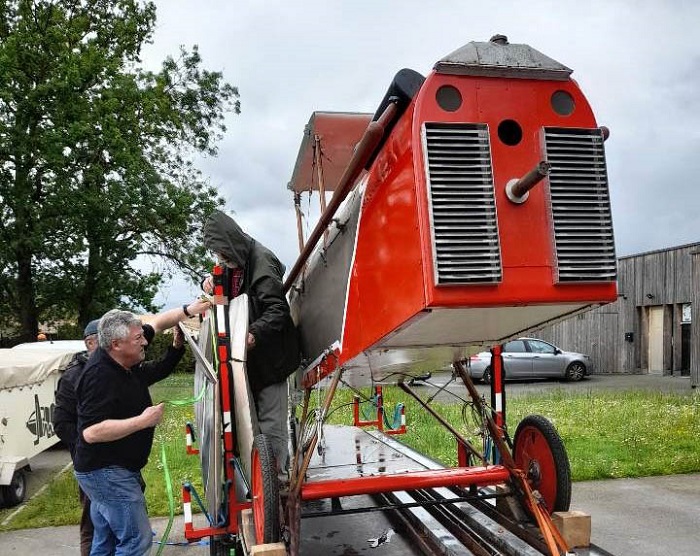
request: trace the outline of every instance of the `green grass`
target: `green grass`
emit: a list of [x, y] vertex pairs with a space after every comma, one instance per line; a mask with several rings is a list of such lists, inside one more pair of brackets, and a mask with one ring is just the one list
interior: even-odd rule
[[[553, 392], [512, 397], [508, 402], [508, 429], [513, 435], [518, 422], [527, 414], [541, 414], [553, 422], [564, 442], [571, 462], [573, 481], [700, 472], [700, 395], [645, 392], [641, 391], [570, 393], [564, 388]], [[168, 516], [168, 504], [160, 453], [161, 442], [165, 442], [167, 459], [173, 481], [176, 512], [181, 513], [180, 483], [190, 480], [201, 493], [201, 480], [198, 456], [186, 456], [183, 423], [193, 420], [193, 406], [168, 407], [164, 419], [157, 429], [153, 451], [143, 474], [148, 486], [146, 494], [150, 516]], [[35, 498], [2, 530], [78, 523], [80, 512], [75, 481], [71, 470], [53, 480], [47, 490]], [[405, 402], [409, 432], [398, 439], [448, 466], [456, 465], [456, 444], [450, 433], [436, 423], [430, 415], [397, 388], [385, 388], [384, 395], [389, 418], [397, 401]], [[174, 375], [151, 389], [154, 403], [165, 399], [180, 399], [192, 396], [192, 375]], [[480, 443], [476, 425], [460, 404], [432, 404], [436, 409], [463, 434]], [[342, 406], [352, 400], [352, 392], [342, 389], [337, 394], [329, 423], [351, 424], [352, 408]], [[0, 514], [0, 521], [10, 512], [4, 509]]]
[[[569, 457], [574, 481], [700, 472], [700, 394], [684, 394], [641, 391], [570, 393], [565, 388], [544, 394], [532, 394], [509, 398], [507, 409], [507, 421], [509, 433], [513, 436], [517, 425], [527, 414], [541, 414], [554, 424], [564, 443]], [[451, 434], [441, 426], [413, 400], [397, 388], [384, 388], [384, 396], [387, 413], [391, 418], [395, 402], [403, 401], [406, 406], [408, 433], [396, 438], [448, 466], [456, 465], [456, 443]], [[459, 404], [434, 404], [433, 408], [479, 448], [482, 442], [470, 413]], [[350, 408], [344, 408], [333, 413], [331, 423], [351, 423]], [[340, 391], [335, 400], [335, 407], [350, 402], [352, 395], [349, 391]]]

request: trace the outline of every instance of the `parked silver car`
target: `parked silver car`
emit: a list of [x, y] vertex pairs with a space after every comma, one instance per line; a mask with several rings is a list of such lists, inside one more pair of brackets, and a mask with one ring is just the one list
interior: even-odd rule
[[[538, 339], [528, 338], [519, 338], [504, 344], [502, 352], [506, 379], [553, 378], [562, 378], [572, 381], [578, 381], [593, 371], [593, 362], [590, 356], [584, 354], [564, 351], [549, 343]], [[491, 352], [485, 351], [471, 357], [469, 369], [472, 378], [487, 383], [491, 382]]]

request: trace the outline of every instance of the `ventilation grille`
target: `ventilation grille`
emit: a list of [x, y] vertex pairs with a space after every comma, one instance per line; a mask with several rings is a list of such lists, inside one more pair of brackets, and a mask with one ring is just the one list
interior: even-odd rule
[[606, 166], [602, 135], [600, 129], [544, 128], [547, 161], [552, 165], [549, 177], [552, 215], [557, 262], [558, 282], [591, 282], [612, 281], [616, 280], [616, 261]]
[[488, 129], [484, 124], [472, 124], [426, 123], [424, 129], [427, 175], [432, 223], [436, 284], [499, 283], [502, 275]]

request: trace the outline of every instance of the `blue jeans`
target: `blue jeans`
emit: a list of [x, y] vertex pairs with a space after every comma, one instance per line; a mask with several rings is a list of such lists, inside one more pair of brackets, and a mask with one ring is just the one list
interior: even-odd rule
[[139, 480], [141, 474], [115, 465], [88, 472], [74, 472], [79, 484], [91, 501], [90, 515], [94, 526], [94, 534], [90, 556], [143, 556], [150, 551], [152, 536], [144, 495]]

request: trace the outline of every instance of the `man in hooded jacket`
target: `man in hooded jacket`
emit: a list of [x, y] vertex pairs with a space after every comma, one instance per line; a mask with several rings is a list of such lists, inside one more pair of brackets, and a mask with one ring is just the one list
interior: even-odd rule
[[290, 314], [290, 310], [283, 288], [283, 276], [286, 268], [271, 251], [245, 233], [233, 219], [222, 212], [216, 210], [207, 220], [204, 227], [204, 242], [206, 247], [218, 256], [227, 269], [231, 298], [244, 293], [249, 297], [249, 332], [247, 340], [247, 375], [255, 403], [260, 429], [271, 440], [279, 469], [285, 469], [287, 461], [287, 390], [286, 379], [300, 364], [300, 356], [297, 332]]

